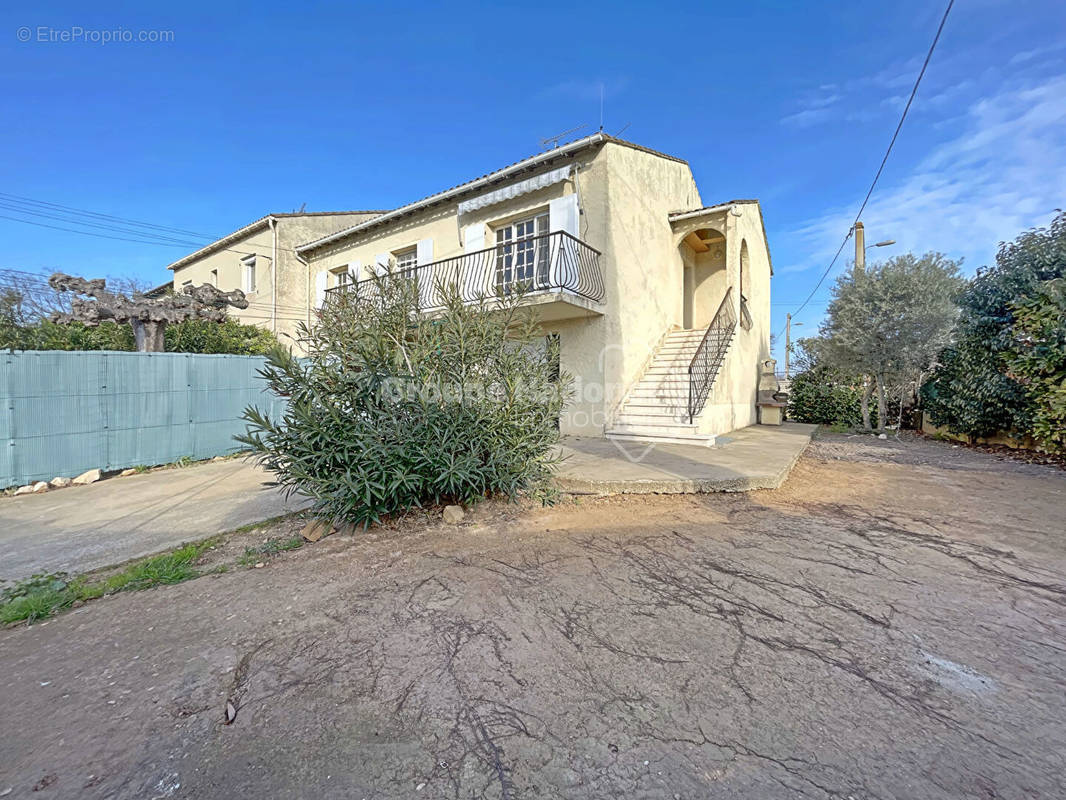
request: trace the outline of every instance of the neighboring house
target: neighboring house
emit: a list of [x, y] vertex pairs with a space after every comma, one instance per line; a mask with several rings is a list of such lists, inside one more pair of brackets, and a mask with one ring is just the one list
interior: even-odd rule
[[143, 296], [150, 299], [158, 299], [167, 295], [173, 288], [173, 281], [169, 281], [165, 283], [143, 292]]
[[307, 212], [270, 214], [170, 264], [168, 268], [174, 272], [173, 287], [177, 293], [185, 286], [209, 283], [225, 291], [242, 289], [250, 302], [247, 309], [229, 309], [229, 316], [246, 324], [256, 324], [271, 330], [285, 342], [291, 343], [300, 321], [310, 323], [312, 319], [310, 301], [313, 291], [307, 266], [294, 251], [298, 244], [344, 229], [382, 213], [378, 211], [351, 211], [347, 212]]
[[[286, 307], [299, 306], [299, 282], [314, 287], [306, 296], [318, 307], [337, 292], [372, 290], [374, 273], [401, 272], [418, 280], [422, 306], [429, 311], [441, 303], [435, 289], [438, 281], [453, 282], [468, 299], [530, 287], [524, 302], [536, 306], [545, 334], [559, 337], [562, 369], [575, 377], [575, 395], [559, 422], [562, 433], [627, 439], [712, 443], [715, 435], [758, 422], [756, 400], [763, 360], [770, 357], [769, 328], [771, 264], [760, 207], [756, 200], [737, 200], [705, 207], [687, 162], [602, 134], [591, 135], [407, 205], [304, 240], [295, 250], [293, 288], [284, 295]], [[180, 283], [188, 257], [177, 263], [175, 286]]]

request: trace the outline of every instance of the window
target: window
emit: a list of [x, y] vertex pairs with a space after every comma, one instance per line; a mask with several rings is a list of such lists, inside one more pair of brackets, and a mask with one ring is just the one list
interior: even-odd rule
[[542, 213], [496, 229], [496, 284], [499, 290], [506, 294], [520, 287], [529, 288], [546, 288], [549, 282], [549, 256], [550, 240], [546, 235], [549, 230], [549, 213]]
[[350, 283], [350, 274], [347, 270], [340, 272], [336, 273], [336, 286], [344, 286]]
[[210, 284], [216, 288], [218, 288], [218, 269], [212, 269], [210, 273]]
[[415, 269], [418, 265], [417, 252], [417, 248], [413, 247], [404, 250], [395, 252], [394, 254], [396, 272], [407, 278], [412, 278], [416, 277]]
[[241, 259], [243, 275], [243, 284], [245, 293], [251, 293], [256, 291], [256, 256], [252, 254]]

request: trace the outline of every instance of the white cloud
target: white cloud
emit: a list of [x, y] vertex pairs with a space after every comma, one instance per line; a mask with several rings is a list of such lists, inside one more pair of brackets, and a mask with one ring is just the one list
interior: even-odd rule
[[827, 108], [809, 108], [787, 115], [781, 119], [781, 123], [787, 125], [800, 128], [804, 128], [809, 127], [831, 118], [835, 113], [833, 109]]
[[[1022, 229], [1047, 223], [1056, 208], [1066, 203], [1066, 75], [1058, 75], [1036, 83], [1003, 87], [997, 94], [970, 104], [965, 113], [946, 122], [952, 130], [952, 136], [938, 145], [904, 177], [892, 183], [892, 160], [863, 215], [868, 242], [891, 237], [899, 244], [874, 255], [939, 250], [953, 257], [963, 257], [969, 270], [993, 261], [998, 242], [1013, 239]], [[799, 270], [825, 267], [853, 220], [856, 207], [840, 207], [806, 223], [791, 233], [791, 248], [811, 254], [791, 269]]]

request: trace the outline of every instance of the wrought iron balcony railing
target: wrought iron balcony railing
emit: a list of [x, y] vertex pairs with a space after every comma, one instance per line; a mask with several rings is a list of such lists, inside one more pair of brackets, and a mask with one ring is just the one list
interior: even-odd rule
[[[566, 232], [556, 232], [502, 243], [490, 248], [404, 269], [394, 269], [392, 273], [416, 282], [420, 309], [430, 311], [443, 307], [442, 287], [455, 286], [464, 301], [475, 302], [484, 297], [490, 298], [522, 291], [526, 296], [551, 291], [559, 291], [595, 302], [602, 302], [606, 294], [599, 264], [600, 252]], [[378, 290], [378, 283], [371, 278], [327, 289], [327, 298], [354, 292], [357, 297], [372, 297]]]

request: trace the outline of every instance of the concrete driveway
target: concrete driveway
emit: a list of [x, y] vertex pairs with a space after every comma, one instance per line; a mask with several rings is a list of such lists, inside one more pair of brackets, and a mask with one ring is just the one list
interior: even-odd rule
[[829, 437], [814, 441], [782, 488], [741, 494], [625, 495], [533, 508], [487, 504], [455, 526], [418, 513], [353, 536], [337, 535], [250, 568], [97, 601], [42, 624], [0, 630], [0, 707], [10, 736], [0, 736], [0, 795], [48, 800], [301, 798], [400, 800], [599, 800], [606, 798], [653, 800], [933, 800], [1066, 798], [1066, 550], [1062, 522], [1066, 473], [1006, 462], [941, 443]]
[[293, 511], [303, 506], [298, 497], [286, 501], [279, 490], [263, 485], [271, 479], [268, 473], [241, 460], [226, 460], [109, 479], [87, 486], [66, 488], [39, 495], [0, 498], [0, 580], [17, 580], [38, 572], [79, 572], [115, 564]]

